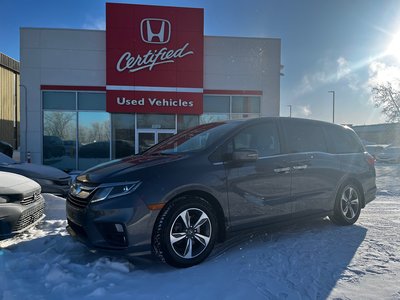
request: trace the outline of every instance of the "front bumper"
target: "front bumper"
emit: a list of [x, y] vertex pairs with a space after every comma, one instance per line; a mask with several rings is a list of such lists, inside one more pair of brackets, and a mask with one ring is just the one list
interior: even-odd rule
[[78, 207], [67, 198], [66, 207], [68, 224], [67, 229], [71, 236], [75, 238], [84, 244], [91, 250], [98, 250], [123, 255], [143, 255], [151, 253], [151, 240], [153, 227], [159, 211], [150, 211], [142, 200], [130, 194], [115, 198], [109, 199], [94, 203], [90, 203], [85, 207]]
[[40, 199], [29, 205], [23, 205], [15, 203], [8, 203], [0, 205], [0, 239], [8, 238], [14, 235], [22, 232], [34, 226], [45, 218], [44, 211], [45, 203], [44, 198], [40, 195]]

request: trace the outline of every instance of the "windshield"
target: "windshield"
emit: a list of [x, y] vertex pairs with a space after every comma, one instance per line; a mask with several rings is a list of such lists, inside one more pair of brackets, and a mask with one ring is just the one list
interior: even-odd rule
[[0, 164], [6, 165], [10, 164], [14, 164], [17, 162], [13, 160], [13, 159], [6, 155], [0, 152]]
[[218, 140], [227, 132], [233, 127], [235, 123], [216, 122], [218, 123], [213, 123], [201, 125], [191, 129], [184, 131], [154, 146], [143, 153], [145, 155], [165, 154], [169, 154], [193, 152], [198, 152], [203, 150]]

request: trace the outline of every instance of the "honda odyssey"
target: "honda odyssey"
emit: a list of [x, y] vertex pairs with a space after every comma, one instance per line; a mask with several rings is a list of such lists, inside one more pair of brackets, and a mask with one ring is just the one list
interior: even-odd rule
[[355, 223], [365, 205], [374, 199], [376, 194], [374, 159], [365, 150], [357, 135], [349, 128], [319, 121], [290, 118], [261, 118], [242, 121], [230, 121], [205, 124], [182, 132], [152, 147], [143, 153], [99, 165], [82, 173], [71, 186], [67, 201], [68, 232], [91, 248], [109, 251], [116, 253], [140, 255], [151, 252], [167, 263], [177, 267], [188, 267], [202, 262], [211, 252], [216, 242], [222, 242], [227, 233], [257, 226], [308, 216], [323, 217], [327, 216], [337, 225], [350, 225]]

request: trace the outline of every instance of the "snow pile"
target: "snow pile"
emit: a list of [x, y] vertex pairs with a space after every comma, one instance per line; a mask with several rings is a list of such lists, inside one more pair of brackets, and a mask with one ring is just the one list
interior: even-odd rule
[[44, 195], [47, 202], [45, 222], [21, 235], [0, 243], [0, 299], [8, 300], [21, 299], [178, 299], [268, 299], [400, 299], [400, 188], [399, 184], [400, 166], [378, 165], [377, 169], [378, 197], [364, 209], [356, 225], [348, 227], [336, 227], [327, 219], [320, 219], [283, 226], [266, 228], [251, 232], [244, 232], [231, 238], [223, 244], [217, 246], [210, 258], [200, 265], [187, 269], [175, 269], [150, 258], [127, 259], [118, 257], [112, 257], [90, 252], [66, 233], [65, 199], [48, 194]]

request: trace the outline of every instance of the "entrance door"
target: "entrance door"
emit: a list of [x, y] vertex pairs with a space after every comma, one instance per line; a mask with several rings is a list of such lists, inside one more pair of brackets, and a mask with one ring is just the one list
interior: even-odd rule
[[135, 146], [135, 153], [137, 154], [142, 152], [146, 150], [152, 146], [164, 140], [169, 137], [174, 136], [172, 135], [176, 134], [176, 130], [172, 129], [139, 129], [136, 131]]

